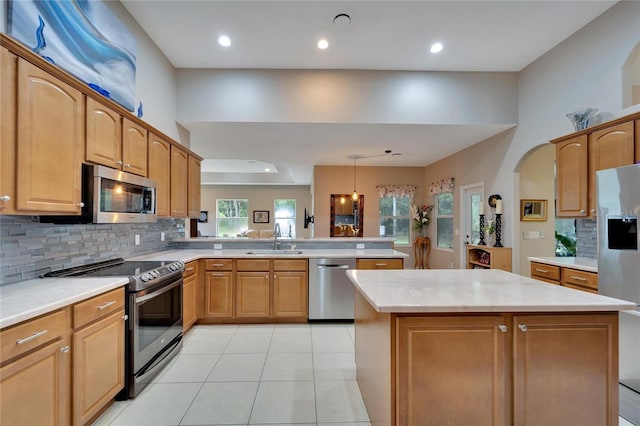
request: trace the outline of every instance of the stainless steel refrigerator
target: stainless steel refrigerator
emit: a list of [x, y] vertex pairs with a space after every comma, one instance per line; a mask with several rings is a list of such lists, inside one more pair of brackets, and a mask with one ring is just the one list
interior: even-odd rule
[[[640, 213], [640, 164], [597, 171], [598, 224], [598, 277], [600, 294], [634, 302], [640, 305], [640, 259], [638, 225], [638, 217]], [[633, 311], [621, 311], [619, 321], [619, 369], [620, 391], [620, 415], [635, 424], [640, 426], [640, 308]]]

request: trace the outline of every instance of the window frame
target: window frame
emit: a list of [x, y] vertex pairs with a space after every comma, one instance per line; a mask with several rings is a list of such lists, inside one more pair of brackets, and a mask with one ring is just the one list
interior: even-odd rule
[[[406, 219], [408, 223], [408, 240], [406, 244], [400, 244], [394, 241], [395, 247], [411, 247], [414, 239], [414, 233], [411, 213], [411, 209], [410, 207], [413, 201], [410, 197], [402, 196], [394, 196], [390, 197], [379, 197], [379, 226], [383, 226], [382, 223], [383, 219]], [[381, 207], [380, 204], [383, 199], [393, 199], [395, 204], [397, 199], [406, 199], [409, 204], [407, 211], [407, 215], [402, 215], [384, 216], [380, 214]]]
[[[215, 220], [216, 219], [215, 223], [216, 229], [215, 231], [218, 238], [223, 237], [223, 234], [220, 233], [220, 229], [219, 220], [222, 219], [246, 219], [246, 228], [249, 229], [249, 200], [245, 198], [216, 198]], [[247, 213], [247, 217], [237, 216], [223, 218], [219, 217], [219, 201], [242, 201], [246, 202], [247, 208], [246, 207]], [[229, 235], [225, 238], [235, 238], [239, 232], [236, 232], [233, 236]]]
[[[454, 231], [454, 218], [455, 214], [454, 207], [454, 195], [453, 191], [449, 192], [444, 192], [438, 193], [433, 195], [433, 198], [435, 214], [433, 219], [434, 221], [435, 240], [435, 244], [431, 244], [433, 249], [446, 252], [454, 252], [454, 242], [455, 238]], [[440, 247], [438, 244], [438, 220], [439, 218], [451, 219], [451, 247]], [[440, 196], [444, 194], [451, 194], [451, 215], [441, 215], [439, 212]]]
[[[276, 223], [278, 223], [278, 219], [288, 220], [292, 222], [293, 226], [292, 227], [292, 231], [291, 238], [296, 238], [297, 232], [297, 199], [293, 198], [286, 198], [282, 199], [280, 198], [276, 198], [273, 203], [274, 209], [274, 228]], [[277, 214], [278, 211], [275, 204], [279, 201], [293, 201], [294, 205], [293, 212], [293, 216], [289, 217], [279, 217]], [[289, 237], [288, 234], [288, 230], [284, 229], [281, 229], [281, 236], [285, 237]]]

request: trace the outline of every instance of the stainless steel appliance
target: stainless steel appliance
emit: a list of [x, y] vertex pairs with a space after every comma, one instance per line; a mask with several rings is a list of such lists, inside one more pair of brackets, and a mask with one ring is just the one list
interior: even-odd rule
[[[600, 294], [634, 302], [640, 305], [640, 259], [638, 225], [638, 217], [640, 213], [640, 164], [617, 168], [597, 171], [598, 223], [598, 260], [599, 290]], [[619, 349], [620, 415], [635, 424], [640, 425], [640, 307], [634, 311], [621, 311], [619, 321]]]
[[156, 206], [156, 182], [148, 178], [98, 165], [82, 164], [82, 212], [80, 216], [41, 216], [40, 221], [52, 223], [140, 223], [157, 221]]
[[322, 258], [318, 259], [310, 259], [309, 264], [309, 320], [354, 320], [354, 289], [353, 285], [346, 275], [346, 270], [356, 268], [356, 260], [339, 258]]
[[126, 300], [127, 326], [125, 346], [126, 350], [125, 361], [125, 388], [118, 398], [123, 399], [136, 396], [178, 352], [182, 346], [182, 291], [184, 264], [180, 261], [168, 262], [146, 261], [126, 261], [120, 259], [106, 261], [48, 273], [45, 277], [129, 276]]

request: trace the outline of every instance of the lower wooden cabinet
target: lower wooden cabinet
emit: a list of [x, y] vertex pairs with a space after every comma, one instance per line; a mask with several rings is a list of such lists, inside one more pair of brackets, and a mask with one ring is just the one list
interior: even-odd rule
[[371, 258], [357, 258], [356, 261], [356, 268], [359, 269], [403, 269], [403, 258], [381, 258], [377, 259]]
[[546, 282], [593, 293], [598, 293], [598, 277], [597, 273], [542, 263], [531, 261], [531, 277]]
[[[71, 423], [71, 365], [72, 357], [70, 341], [67, 331], [69, 315], [64, 311], [60, 311], [1, 331], [2, 359], [3, 364], [0, 368], [0, 425], [67, 425]], [[24, 354], [9, 360], [6, 355], [17, 350], [21, 352], [23, 347], [27, 349]], [[63, 324], [62, 328], [57, 326]]]
[[236, 273], [236, 281], [235, 316], [239, 318], [245, 317], [256, 318], [268, 318], [270, 315], [270, 289], [269, 270], [262, 272], [240, 271]]
[[197, 320], [196, 296], [197, 292], [197, 282], [199, 277], [198, 270], [199, 269], [197, 261], [193, 261], [186, 264], [183, 281], [183, 333], [186, 333]]

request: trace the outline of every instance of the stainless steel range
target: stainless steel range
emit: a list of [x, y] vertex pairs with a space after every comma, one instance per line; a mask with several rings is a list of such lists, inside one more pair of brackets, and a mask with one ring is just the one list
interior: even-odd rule
[[44, 277], [68, 277], [129, 276], [126, 299], [127, 327], [126, 339], [125, 388], [117, 399], [124, 399], [136, 396], [178, 352], [182, 346], [182, 291], [184, 263], [180, 261], [125, 261], [121, 258], [48, 273]]

